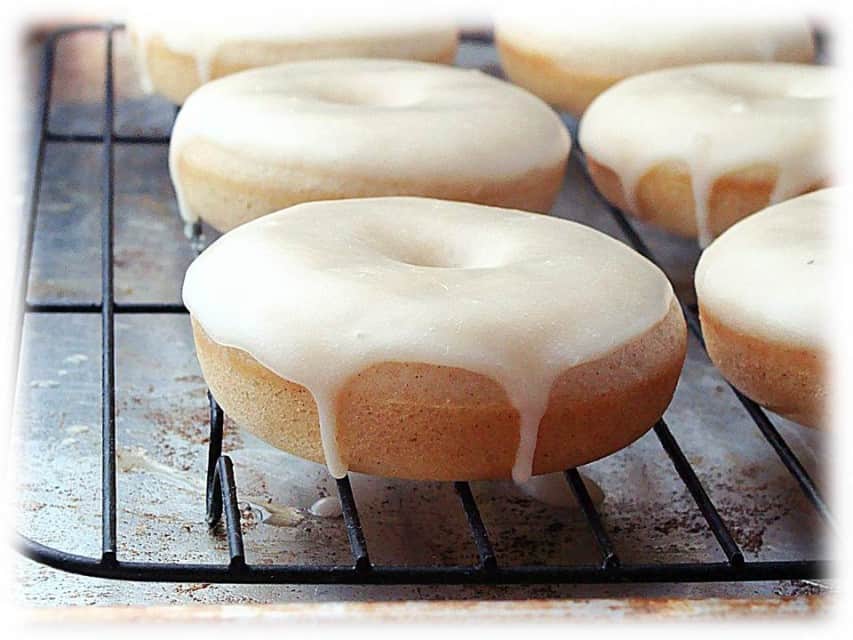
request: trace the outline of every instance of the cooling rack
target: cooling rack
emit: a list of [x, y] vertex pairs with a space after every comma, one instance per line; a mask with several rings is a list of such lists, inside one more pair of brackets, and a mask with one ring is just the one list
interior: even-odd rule
[[[598, 563], [577, 565], [504, 565], [492, 544], [468, 482], [453, 482], [479, 561], [469, 565], [394, 566], [372, 562], [353, 490], [347, 477], [336, 482], [351, 554], [351, 564], [255, 564], [247, 563], [238, 507], [238, 491], [230, 458], [223, 450], [224, 412], [210, 395], [208, 459], [206, 489], [206, 516], [211, 528], [223, 519], [229, 548], [229, 562], [217, 564], [127, 561], [117, 555], [117, 535], [115, 367], [116, 357], [114, 322], [117, 314], [187, 314], [184, 305], [169, 303], [120, 303], [115, 300], [113, 245], [115, 148], [120, 145], [168, 145], [168, 136], [119, 135], [114, 128], [115, 107], [113, 39], [123, 25], [110, 23], [61, 28], [45, 41], [41, 71], [32, 188], [20, 254], [17, 285], [21, 312], [14, 327], [19, 367], [24, 317], [28, 314], [95, 314], [101, 318], [101, 417], [102, 423], [101, 556], [93, 557], [67, 553], [16, 533], [16, 546], [25, 557], [57, 569], [95, 577], [141, 581], [232, 583], [361, 584], [522, 584], [753, 581], [827, 578], [829, 561], [816, 559], [789, 559], [774, 561], [748, 561], [663, 418], [652, 427], [657, 440], [704, 518], [707, 531], [723, 552], [726, 561], [665, 563], [650, 559], [641, 563], [623, 563], [577, 470], [565, 470], [565, 480], [577, 500], [597, 548]], [[101, 178], [101, 295], [98, 301], [30, 303], [27, 296], [40, 194], [44, 183], [44, 167], [49, 145], [68, 143], [99, 145], [104, 158]], [[52, 130], [49, 125], [54, 66], [58, 41], [80, 31], [101, 32], [106, 42], [102, 133], [96, 135]], [[830, 531], [833, 527], [831, 513], [816, 485], [765, 411], [733, 388], [733, 393]], [[654, 262], [655, 257], [636, 229], [620, 210], [603, 202], [632, 247]], [[680, 301], [690, 330], [704, 348], [697, 309]], [[482, 42], [488, 36], [473, 34], [472, 39]]]

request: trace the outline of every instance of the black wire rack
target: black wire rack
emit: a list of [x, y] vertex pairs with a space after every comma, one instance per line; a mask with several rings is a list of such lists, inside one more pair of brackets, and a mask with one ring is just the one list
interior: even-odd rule
[[[815, 579], [829, 576], [830, 563], [824, 560], [747, 561], [665, 421], [659, 420], [652, 430], [704, 518], [708, 530], [724, 553], [726, 561], [623, 564], [576, 469], [565, 470], [566, 482], [575, 496], [597, 547], [599, 562], [585, 565], [503, 565], [493, 548], [468, 482], [453, 483], [478, 554], [477, 564], [441, 566], [391, 566], [372, 563], [349, 478], [336, 481], [353, 562], [343, 565], [247, 564], [241, 529], [236, 486], [230, 458], [222, 452], [224, 412], [210, 395], [210, 431], [206, 491], [207, 522], [212, 526], [224, 518], [229, 550], [229, 563], [206, 564], [126, 561], [117, 556], [115, 361], [114, 317], [118, 314], [184, 314], [188, 311], [178, 303], [117, 303], [114, 298], [113, 273], [114, 150], [117, 145], [168, 145], [168, 136], [119, 136], [114, 129], [115, 102], [113, 40], [122, 25], [109, 23], [66, 28], [53, 33], [44, 44], [31, 195], [21, 248], [17, 286], [21, 311], [16, 321], [15, 337], [20, 368], [21, 339], [25, 314], [68, 313], [100, 314], [101, 321], [102, 442], [102, 550], [99, 558], [66, 553], [16, 533], [16, 546], [24, 556], [50, 567], [83, 575], [124, 580], [147, 581], [233, 583], [370, 584], [516, 584], [745, 581]], [[78, 303], [29, 303], [27, 293], [36, 223], [48, 144], [73, 143], [100, 145], [103, 154], [101, 216], [101, 301]], [[102, 133], [93, 135], [54, 131], [48, 126], [57, 41], [80, 31], [101, 32], [105, 38], [105, 67]], [[764, 411], [736, 390], [732, 391], [830, 530], [834, 529], [829, 509], [814, 482]], [[603, 203], [635, 249], [655, 262], [651, 251], [622, 211]], [[701, 329], [695, 307], [681, 304], [691, 332], [702, 343]], [[482, 34], [472, 39], [483, 42]]]

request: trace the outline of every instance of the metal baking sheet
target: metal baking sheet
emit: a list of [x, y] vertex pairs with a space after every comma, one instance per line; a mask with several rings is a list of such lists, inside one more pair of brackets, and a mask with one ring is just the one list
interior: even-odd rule
[[[225, 562], [228, 548], [222, 530], [209, 533], [204, 520], [203, 488], [206, 459], [207, 404], [186, 316], [121, 316], [116, 317], [119, 533], [119, 556], [129, 560]], [[100, 554], [100, 319], [95, 316], [32, 315], [26, 319], [14, 436], [19, 530], [36, 540], [77, 554]], [[692, 337], [687, 362], [667, 422], [748, 559], [822, 558], [820, 522], [794, 482]], [[19, 599], [30, 606], [105, 605], [415, 600], [510, 600], [560, 598], [741, 598], [820, 594], [831, 587], [818, 582], [535, 586], [348, 586], [161, 584], [116, 582], [70, 575], [19, 558], [16, 565]], [[342, 520], [312, 517], [306, 510], [318, 497], [336, 492], [325, 469], [274, 449], [226, 422], [225, 450], [234, 460], [249, 562], [347, 562], [349, 550]], [[650, 434], [624, 450], [581, 470], [603, 488], [602, 518], [624, 562], [724, 560], [701, 515], [656, 439]], [[129, 145], [116, 148], [116, 296], [118, 301], [178, 301], [183, 272], [194, 255], [182, 233], [167, 169], [167, 148]], [[49, 147], [30, 285], [30, 301], [91, 300], [99, 296], [100, 147], [91, 143]], [[353, 485], [373, 561], [403, 564], [474, 562], [477, 556], [451, 484], [372, 479], [355, 473]], [[499, 558], [506, 564], [593, 562], [595, 545], [580, 514], [536, 503], [507, 482], [471, 483]], [[100, 130], [104, 49], [102, 34], [84, 33], [63, 40], [58, 49], [52, 126], [55, 130], [96, 133]], [[141, 95], [124, 33], [116, 37], [119, 132], [166, 134], [175, 111], [165, 100]], [[622, 240], [621, 232], [594, 197], [575, 158], [553, 214], [590, 225]], [[641, 232], [683, 296], [692, 300], [692, 271], [699, 254], [694, 244], [642, 226]], [[811, 474], [821, 477], [821, 434], [776, 418], [777, 426]], [[488, 44], [464, 43], [456, 63], [497, 72], [495, 50]]]

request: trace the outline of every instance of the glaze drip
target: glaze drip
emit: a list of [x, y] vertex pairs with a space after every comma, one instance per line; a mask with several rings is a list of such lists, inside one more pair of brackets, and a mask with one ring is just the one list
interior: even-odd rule
[[186, 274], [182, 296], [193, 317], [216, 343], [244, 350], [279, 376], [308, 388], [318, 407], [323, 450], [330, 473], [341, 478], [348, 470], [338, 446], [336, 404], [339, 390], [356, 374], [381, 362], [413, 362], [462, 368], [485, 376], [500, 384], [520, 416], [519, 442], [511, 475], [520, 483], [531, 477], [539, 426], [555, 380], [565, 370], [602, 356], [648, 331], [667, 315], [673, 296], [670, 284], [658, 268], [624, 244], [583, 225], [536, 214], [455, 202], [415, 198], [375, 198], [307, 203], [250, 222], [221, 237], [193, 262]]
[[[522, 493], [535, 500], [553, 507], [576, 510], [581, 508], [566, 480], [565, 473], [557, 472], [531, 477], [526, 481], [516, 485]], [[604, 500], [605, 496], [603, 491], [597, 483], [584, 475], [580, 474], [583, 483], [594, 505], [599, 506]]]
[[580, 143], [589, 157], [618, 173], [630, 208], [637, 212], [637, 188], [644, 175], [656, 165], [668, 163], [684, 164], [689, 172], [693, 194], [697, 233], [701, 246], [707, 246], [713, 235], [708, 223], [709, 198], [715, 182], [724, 175], [757, 166], [769, 166], [779, 170], [769, 203], [775, 203], [796, 195], [829, 177], [829, 132], [831, 103], [836, 91], [834, 70], [810, 65], [743, 63], [702, 65], [657, 71], [626, 79], [599, 96], [586, 111], [580, 126]]

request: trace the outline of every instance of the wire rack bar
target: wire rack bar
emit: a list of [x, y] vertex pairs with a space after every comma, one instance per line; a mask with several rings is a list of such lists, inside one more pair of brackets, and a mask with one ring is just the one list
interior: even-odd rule
[[808, 473], [769, 419], [765, 412], [755, 403], [749, 399], [733, 386], [729, 385], [732, 390], [750, 415], [765, 438], [773, 448], [784, 465], [795, 479], [806, 497], [814, 506], [831, 530], [837, 530], [835, 521], [827, 504]]
[[101, 292], [102, 344], [102, 497], [102, 554], [106, 562], [116, 561], [117, 545], [116, 502], [116, 445], [115, 400], [114, 290], [113, 233], [114, 185], [114, 152], [111, 138], [114, 122], [113, 37], [113, 27], [109, 25], [105, 27], [106, 39], [106, 57], [104, 115], [102, 199], [101, 254], [102, 286]]
[[485, 571], [494, 571], [497, 567], [496, 555], [488, 536], [487, 530], [483, 522], [475, 500], [468, 483], [459, 481], [454, 483], [454, 489], [460, 499], [478, 555], [480, 568]]
[[619, 566], [620, 562], [612, 543], [604, 527], [599, 514], [584, 484], [580, 475], [576, 469], [568, 469], [564, 474], [570, 488], [582, 510], [601, 554], [601, 567], [607, 571]]
[[[340, 479], [337, 484], [353, 565], [251, 565], [246, 562], [237, 499], [237, 487], [230, 458], [222, 454], [224, 414], [210, 395], [210, 439], [208, 451], [207, 520], [213, 526], [224, 513], [230, 560], [228, 564], [127, 562], [117, 558], [115, 446], [115, 348], [113, 327], [115, 314], [180, 314], [188, 312], [181, 303], [116, 303], [113, 283], [114, 145], [164, 145], [169, 136], [151, 135], [127, 136], [114, 132], [115, 113], [113, 35], [119, 24], [77, 26], [60, 30], [49, 37], [44, 48], [29, 215], [23, 231], [17, 283], [21, 312], [15, 322], [19, 366], [25, 313], [100, 313], [102, 320], [102, 380], [103, 384], [102, 555], [96, 558], [71, 554], [16, 534], [16, 546], [25, 557], [58, 569], [96, 577], [144, 581], [242, 583], [367, 584], [511, 584], [734, 581], [815, 579], [829, 575], [829, 563], [817, 560], [788, 560], [747, 563], [668, 427], [661, 421], [654, 430], [727, 557], [728, 562], [648, 563], [622, 565], [578, 473], [571, 469], [565, 474], [591, 529], [602, 557], [599, 565], [561, 566], [499, 566], [468, 482], [454, 483], [480, 558], [477, 566], [372, 566], [349, 478]], [[101, 301], [28, 303], [27, 296], [47, 144], [81, 143], [103, 145], [103, 165], [101, 219]], [[93, 30], [101, 31], [106, 39], [106, 64], [102, 134], [52, 132], [48, 127], [57, 41], [72, 33]], [[762, 410], [740, 394], [736, 395], [812, 502], [828, 520], [829, 512], [809, 476]], [[634, 248], [654, 261], [649, 249], [622, 212], [604, 203]], [[697, 311], [683, 306], [691, 331], [702, 341]], [[485, 42], [489, 39], [479, 34], [473, 40]]]
[[676, 469], [713, 533], [717, 541], [731, 564], [738, 566], [742, 565], [744, 561], [743, 555], [713, 503], [708, 496], [702, 485], [665, 422], [661, 418], [654, 427], [655, 433]]
[[241, 527], [241, 522], [237, 497], [237, 492], [232, 461], [228, 456], [221, 456], [218, 461], [216, 474], [219, 481], [220, 500], [224, 508], [227, 538], [229, 549], [231, 567], [241, 569], [246, 566]]
[[[104, 141], [104, 136], [99, 134], [83, 133], [58, 133], [49, 131], [45, 134], [47, 142], [56, 143], [77, 143], [100, 144]], [[111, 142], [115, 144], [144, 145], [168, 145], [169, 141], [169, 136], [149, 136], [139, 135], [131, 136], [113, 133], [110, 137]]]
[[117, 314], [188, 314], [187, 308], [182, 303], [128, 303], [114, 302], [114, 312]]
[[[753, 420], [762, 434], [777, 454], [783, 464], [795, 480], [806, 497], [829, 526], [834, 529], [834, 522], [828, 504], [823, 498], [816, 484], [797, 457], [784, 440], [761, 407], [738, 391], [735, 387], [727, 383], [739, 401]], [[592, 189], [601, 203], [609, 212], [634, 249], [655, 264], [660, 265], [648, 246], [622, 211], [608, 202], [593, 185]], [[686, 305], [679, 297], [679, 302], [688, 327], [707, 355], [698, 312], [694, 306]], [[575, 156], [585, 174], [587, 181], [592, 184], [582, 150], [575, 139], [576, 147]]]
[[22, 554], [41, 564], [87, 576], [151, 582], [278, 583], [311, 584], [547, 584], [569, 583], [586, 584], [617, 583], [763, 581], [823, 578], [830, 573], [830, 565], [823, 561], [752, 562], [736, 567], [727, 562], [624, 565], [605, 572], [598, 565], [580, 566], [522, 566], [499, 567], [493, 572], [487, 573], [470, 566], [376, 566], [366, 573], [351, 566], [325, 565], [247, 565], [239, 570], [225, 564], [155, 563], [120, 561], [108, 566], [99, 559], [59, 551], [17, 534], [16, 546]]
[[[50, 313], [101, 314], [104, 306], [99, 302], [73, 302], [57, 301], [59, 302], [27, 303], [25, 308], [27, 313]], [[113, 314], [186, 314], [189, 310], [181, 303], [129, 303], [113, 302]]]
[[9, 384], [10, 412], [8, 416], [11, 421], [14, 411], [14, 401], [18, 375], [21, 366], [23, 329], [27, 307], [27, 296], [32, 264], [32, 258], [44, 170], [46, 151], [46, 131], [49, 119], [49, 107], [52, 96], [56, 40], [61, 36], [60, 32], [49, 36], [44, 45], [39, 86], [39, 98], [37, 115], [34, 124], [35, 138], [35, 150], [31, 172], [32, 180], [27, 209], [27, 215], [23, 225], [19, 244], [21, 248], [17, 261], [15, 274], [16, 280], [14, 286], [16, 311], [13, 321], [12, 333], [14, 361], [13, 374], [10, 378]]
[[27, 313], [52, 313], [65, 314], [69, 313], [80, 314], [102, 314], [102, 305], [98, 302], [48, 302], [46, 303], [27, 303], [25, 308]]
[[208, 446], [208, 456], [206, 482], [206, 519], [208, 524], [212, 526], [218, 522], [222, 513], [222, 507], [221, 496], [217, 495], [216, 480], [217, 465], [222, 453], [222, 447], [224, 415], [221, 408], [208, 391], [210, 432]]
[[355, 569], [359, 572], [371, 570], [371, 564], [368, 553], [364, 535], [352, 490], [348, 476], [336, 481], [347, 535], [350, 546]]

